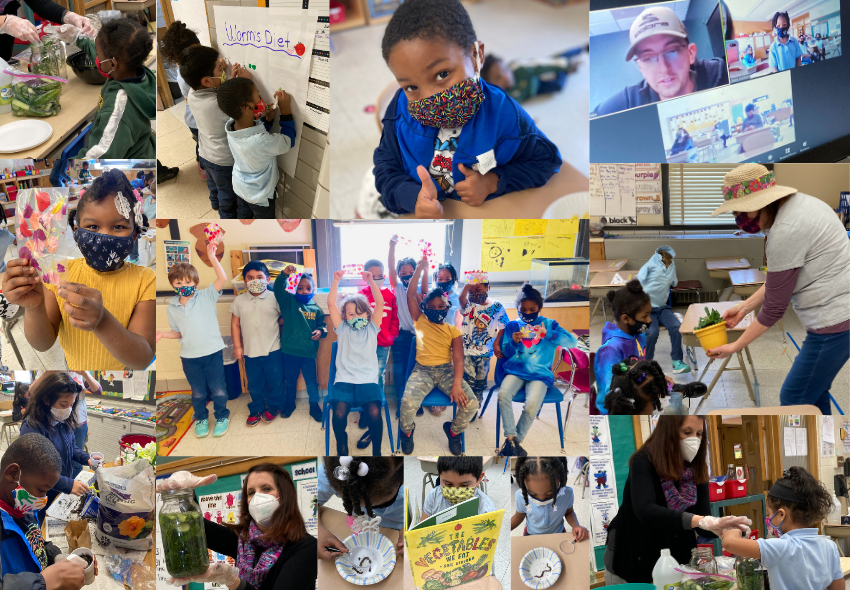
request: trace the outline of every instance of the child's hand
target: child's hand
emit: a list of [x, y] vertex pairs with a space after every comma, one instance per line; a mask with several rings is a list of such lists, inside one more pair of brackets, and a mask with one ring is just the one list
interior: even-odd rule
[[423, 256], [418, 262], [415, 270], [420, 270], [424, 271], [428, 266], [428, 261], [427, 257], [423, 255]]
[[496, 339], [494, 339], [493, 348], [494, 353], [497, 359], [504, 359], [506, 358], [501, 349], [501, 346]]
[[515, 344], [516, 343], [520, 343], [522, 339], [522, 333], [518, 331], [512, 334], [512, 338]]
[[234, 347], [234, 357], [238, 360], [243, 360], [244, 358], [244, 352], [243, 348], [239, 347]]
[[665, 376], [665, 379], [669, 386], [671, 386], [671, 387], [675, 385], [675, 383], [671, 377], [669, 376]]
[[315, 341], [320, 339], [321, 337], [322, 331], [320, 330], [314, 330], [311, 335], [311, 339]]
[[239, 63], [234, 63], [232, 70], [232, 77], [239, 77], [243, 78], [252, 79], [252, 74], [247, 68], [243, 68]]
[[538, 332], [539, 337], [541, 340], [545, 338], [548, 332], [547, 331], [544, 325], [540, 324]]
[[16, 304], [25, 308], [34, 308], [44, 304], [44, 289], [40, 278], [36, 272], [34, 267], [30, 266], [28, 260], [19, 258], [7, 262], [7, 271], [3, 274], [2, 287], [2, 292], [11, 304]]
[[459, 170], [465, 175], [465, 179], [455, 185], [455, 191], [462, 201], [468, 205], [476, 207], [481, 205], [489, 195], [495, 193], [498, 187], [498, 176], [494, 173], [490, 172], [484, 175], [480, 174], [478, 171], [467, 167], [462, 164], [458, 164]]
[[339, 281], [343, 279], [345, 275], [345, 271], [343, 270], [338, 270], [334, 272], [334, 280]]
[[284, 325], [284, 321], [282, 317], [279, 317], [277, 321], [278, 321], [279, 326], [283, 326]]
[[468, 404], [468, 399], [462, 388], [461, 384], [454, 384], [451, 391], [451, 401], [458, 404], [458, 407], [462, 408], [466, 408]]
[[[322, 559], [331, 561], [345, 553], [349, 553], [349, 549], [332, 533], [323, 527], [320, 527], [318, 531], [318, 556]], [[339, 550], [340, 552], [329, 551], [326, 547], [333, 547]]]
[[289, 265], [284, 269], [283, 274], [287, 275], [291, 275], [295, 273], [296, 269], [293, 265]]
[[275, 99], [282, 115], [291, 115], [291, 95], [281, 89], [274, 93]]
[[208, 243], [206, 248], [206, 252], [208, 257], [211, 261], [215, 258], [217, 259], [216, 254], [217, 248], [217, 244], [212, 243]]
[[265, 106], [265, 111], [264, 115], [265, 119], [269, 122], [272, 122], [274, 118], [274, 110], [273, 105], [267, 104]]
[[390, 247], [395, 247], [395, 243], [396, 245], [398, 241], [398, 237], [397, 235], [393, 235], [390, 240]]
[[576, 526], [578, 527], [573, 527], [571, 531], [575, 538], [575, 542], [581, 542], [587, 540], [589, 537], [589, 533], [586, 528], [581, 526]]
[[416, 169], [422, 183], [422, 187], [418, 195], [414, 211], [416, 218], [425, 219], [442, 219], [443, 213], [443, 208], [438, 199], [436, 186], [428, 171], [421, 165]]
[[368, 283], [366, 284], [373, 282], [373, 277], [371, 273], [372, 272], [365, 272], [365, 271], [360, 273], [361, 275], [362, 280], [363, 280]]
[[163, 336], [163, 332], [162, 332], [158, 330], [156, 332], [156, 338], [155, 342], [157, 343], [161, 340]]
[[58, 295], [64, 299], [63, 308], [68, 315], [70, 324], [75, 328], [85, 331], [95, 331], [107, 313], [103, 306], [102, 295], [99, 290], [80, 284], [63, 281], [59, 283]]
[[404, 538], [403, 531], [399, 531], [398, 539], [396, 545], [396, 556], [403, 556], [404, 550]]

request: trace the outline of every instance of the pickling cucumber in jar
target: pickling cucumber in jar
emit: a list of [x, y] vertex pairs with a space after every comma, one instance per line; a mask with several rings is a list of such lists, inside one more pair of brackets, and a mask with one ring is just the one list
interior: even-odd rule
[[195, 501], [193, 490], [170, 490], [162, 493], [163, 505], [159, 515], [160, 533], [162, 541], [166, 568], [169, 574], [176, 579], [193, 577], [205, 573], [209, 566], [209, 555], [205, 537], [203, 517], [199, 507]]

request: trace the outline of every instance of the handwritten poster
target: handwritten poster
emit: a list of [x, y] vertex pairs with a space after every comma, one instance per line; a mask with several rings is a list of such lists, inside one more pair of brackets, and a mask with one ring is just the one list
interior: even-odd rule
[[545, 232], [547, 223], [546, 220], [532, 219], [516, 219], [515, 221], [514, 236], [524, 236], [543, 235]]
[[317, 495], [318, 483], [317, 478], [296, 481], [298, 496], [299, 509], [304, 520], [308, 533], [315, 536], [317, 535], [318, 520], [317, 511], [318, 506], [317, 501]]
[[638, 215], [663, 215], [661, 171], [660, 164], [624, 163], [626, 164], [592, 164], [590, 170], [589, 188], [590, 196], [590, 214], [600, 216], [603, 223], [607, 225], [636, 225]]
[[593, 216], [601, 216], [605, 215], [605, 201], [604, 190], [601, 181], [599, 169], [600, 164], [590, 164], [589, 183], [589, 213]]
[[484, 219], [482, 222], [482, 237], [508, 237], [513, 235], [514, 230], [515, 220], [509, 219]]
[[559, 236], [544, 236], [543, 241], [543, 253], [542, 257], [547, 258], [570, 258], [574, 256], [575, 252], [575, 234], [571, 235]]

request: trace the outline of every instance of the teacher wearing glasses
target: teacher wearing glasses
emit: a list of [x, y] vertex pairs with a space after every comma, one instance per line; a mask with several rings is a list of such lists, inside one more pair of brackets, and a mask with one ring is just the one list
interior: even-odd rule
[[600, 104], [596, 110], [597, 117], [661, 101], [728, 84], [728, 76], [725, 61], [721, 58], [697, 59], [697, 45], [689, 42], [687, 29], [674, 11], [667, 7], [653, 6], [645, 10], [635, 19], [630, 29], [630, 46], [625, 58], [627, 62], [634, 61], [644, 80], [637, 84], [624, 88]]

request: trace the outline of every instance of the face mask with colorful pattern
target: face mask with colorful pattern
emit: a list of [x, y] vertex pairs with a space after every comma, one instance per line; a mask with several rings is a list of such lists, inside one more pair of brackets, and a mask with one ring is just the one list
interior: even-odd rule
[[46, 497], [38, 497], [33, 495], [28, 492], [21, 486], [19, 477], [18, 486], [12, 493], [14, 498], [14, 507], [15, 509], [25, 513], [40, 510], [46, 506], [48, 498]]
[[472, 498], [475, 492], [475, 487], [449, 487], [441, 486], [442, 496], [453, 505], [454, 505]]
[[175, 287], [175, 291], [182, 297], [190, 297], [194, 294], [196, 290], [196, 286], [192, 285], [188, 285], [190, 286], [185, 286]]
[[368, 318], [360, 317], [356, 317], [354, 318], [350, 318], [346, 320], [349, 325], [355, 330], [359, 330], [365, 327], [369, 321]]
[[471, 303], [478, 305], [483, 305], [487, 301], [488, 295], [486, 291], [480, 292], [474, 292], [470, 293], [468, 298]]
[[248, 291], [254, 294], [259, 294], [263, 292], [267, 289], [267, 283], [266, 279], [252, 279], [246, 283]]

